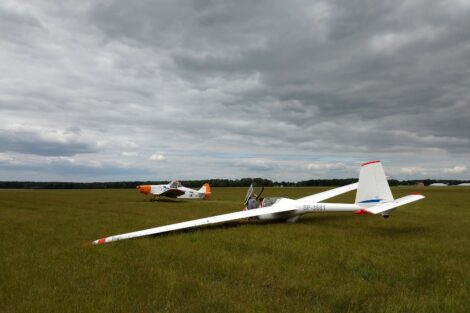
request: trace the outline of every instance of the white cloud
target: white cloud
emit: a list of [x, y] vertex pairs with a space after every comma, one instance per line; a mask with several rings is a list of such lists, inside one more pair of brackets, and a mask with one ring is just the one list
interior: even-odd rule
[[49, 161], [48, 162], [52, 163], [56, 162], [69, 163], [73, 164], [76, 163], [76, 159], [72, 157], [66, 157], [60, 156], [58, 157], [48, 157], [45, 159]]
[[136, 152], [123, 151], [121, 154], [122, 156], [127, 157], [134, 157], [140, 155], [138, 154], [140, 153]]
[[467, 172], [467, 167], [465, 166], [457, 166], [456, 164], [456, 166], [444, 169], [444, 173], [451, 173], [456, 174], [463, 173]]
[[7, 162], [13, 160], [13, 158], [9, 155], [5, 153], [0, 153], [0, 162]]
[[307, 164], [307, 169], [312, 170], [325, 170], [340, 169], [345, 168], [345, 164], [343, 163], [337, 163], [319, 162], [315, 162]]
[[164, 155], [160, 154], [154, 154], [150, 156], [149, 160], [156, 161], [164, 161], [166, 159]]
[[242, 168], [249, 173], [252, 173], [248, 176], [252, 176], [252, 177], [256, 176], [261, 173], [266, 173], [266, 171], [270, 171], [274, 169], [276, 167], [276, 163], [271, 160], [272, 159], [260, 158], [249, 158], [245, 159], [236, 160], [233, 164], [237, 167], [238, 167]]
[[420, 174], [426, 174], [427, 172], [427, 170], [422, 168], [423, 167], [403, 167], [402, 169], [401, 167], [401, 172], [409, 175]]

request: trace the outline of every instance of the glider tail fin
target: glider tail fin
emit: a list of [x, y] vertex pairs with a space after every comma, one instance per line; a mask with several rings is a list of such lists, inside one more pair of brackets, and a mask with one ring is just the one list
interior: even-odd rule
[[198, 192], [203, 193], [204, 193], [204, 199], [208, 199], [210, 197], [211, 193], [211, 188], [209, 184], [207, 183], [205, 183], [198, 191]]
[[378, 205], [383, 202], [393, 201], [394, 199], [389, 186], [384, 170], [380, 161], [372, 161], [363, 163], [360, 170], [358, 186], [356, 196], [355, 203], [366, 208]]
[[355, 203], [366, 209], [361, 209], [355, 212], [357, 214], [364, 214], [369, 213], [376, 214], [380, 214], [386, 218], [395, 208], [425, 198], [421, 195], [415, 194], [407, 196], [394, 200], [383, 168], [380, 161], [371, 161], [362, 164], [360, 171]]

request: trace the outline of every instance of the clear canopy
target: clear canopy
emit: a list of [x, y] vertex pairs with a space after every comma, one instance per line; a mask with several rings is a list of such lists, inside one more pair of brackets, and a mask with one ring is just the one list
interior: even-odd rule
[[273, 205], [278, 202], [281, 198], [273, 197], [266, 197], [268, 198], [264, 198], [262, 203], [262, 207], [268, 207]]
[[174, 180], [175, 181], [171, 181], [169, 185], [170, 188], [180, 188], [182, 185], [180, 181]]

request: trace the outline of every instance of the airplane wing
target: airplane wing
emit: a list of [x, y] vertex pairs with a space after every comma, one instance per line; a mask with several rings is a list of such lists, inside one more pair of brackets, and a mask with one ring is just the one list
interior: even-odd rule
[[421, 199], [425, 198], [424, 196], [420, 195], [409, 195], [404, 197], [382, 204], [380, 204], [366, 209], [364, 210], [370, 213], [377, 214], [379, 214], [388, 211], [399, 206], [407, 204]]
[[352, 184], [333, 189], [322, 192], [312, 195], [298, 199], [295, 201], [308, 202], [320, 202], [322, 201], [339, 195], [350, 191], [356, 190], [358, 186], [358, 183], [354, 183]]
[[103, 244], [115, 241], [140, 237], [174, 231], [178, 230], [191, 228], [204, 225], [214, 224], [222, 222], [231, 221], [251, 217], [267, 214], [283, 212], [294, 210], [296, 209], [291, 206], [275, 206], [271, 207], [261, 208], [251, 210], [231, 213], [193, 220], [159, 227], [123, 234], [103, 238], [93, 241], [93, 244]]
[[169, 189], [157, 195], [158, 196], [162, 196], [175, 198], [184, 194], [185, 192], [179, 189], [176, 189], [172, 188], [174, 189]]

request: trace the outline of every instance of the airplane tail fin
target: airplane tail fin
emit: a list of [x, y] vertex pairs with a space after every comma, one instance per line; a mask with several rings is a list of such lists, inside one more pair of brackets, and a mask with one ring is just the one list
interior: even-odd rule
[[394, 200], [383, 168], [380, 161], [371, 161], [362, 164], [360, 171], [355, 203], [366, 209], [357, 210], [355, 214], [363, 214], [367, 213], [378, 214], [388, 217], [389, 214], [394, 208], [425, 198], [421, 195], [410, 195]]
[[366, 208], [380, 204], [378, 203], [393, 201], [394, 199], [389, 186], [384, 170], [380, 161], [372, 161], [363, 163], [360, 170], [358, 186], [356, 196], [355, 203]]
[[198, 191], [198, 192], [203, 193], [204, 193], [204, 199], [208, 199], [210, 197], [211, 193], [211, 188], [209, 184], [207, 183], [205, 183]]

